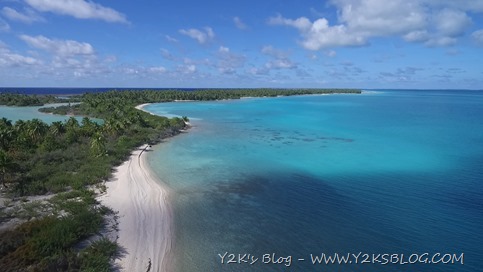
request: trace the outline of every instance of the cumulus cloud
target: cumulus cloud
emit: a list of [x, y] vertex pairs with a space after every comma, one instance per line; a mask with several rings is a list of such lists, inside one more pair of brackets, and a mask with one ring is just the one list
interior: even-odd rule
[[88, 55], [94, 55], [95, 53], [94, 49], [89, 43], [81, 42], [70, 40], [64, 40], [50, 39], [43, 36], [35, 36], [21, 35], [18, 37], [32, 47], [44, 50], [60, 56]]
[[260, 52], [270, 58], [262, 67], [258, 67], [251, 68], [248, 72], [254, 75], [264, 75], [269, 74], [271, 70], [290, 69], [294, 69], [298, 68], [297, 64], [292, 61], [289, 57], [289, 52], [278, 49], [270, 45], [268, 45], [261, 48]]
[[178, 66], [178, 71], [184, 74], [192, 74], [196, 72], [197, 70], [197, 69], [196, 65], [192, 64], [184, 64], [186, 65], [182, 65]]
[[442, 35], [451, 37], [458, 36], [462, 35], [467, 27], [467, 26], [471, 24], [471, 20], [469, 16], [464, 12], [458, 10], [444, 9], [436, 14], [435, 19], [435, 25], [438, 30]]
[[403, 39], [409, 42], [421, 42], [426, 41], [428, 40], [430, 36], [428, 32], [425, 30], [415, 30], [417, 31], [412, 31], [408, 33], [403, 36]]
[[232, 74], [236, 73], [237, 69], [244, 66], [246, 60], [245, 56], [241, 55], [231, 52], [229, 48], [228, 47], [220, 46], [218, 50], [218, 55], [217, 53], [218, 60], [215, 65], [219, 72], [223, 74]]
[[419, 0], [393, 0], [389, 1], [383, 0], [337, 0], [333, 1], [340, 11], [340, 16], [339, 20], [347, 26], [351, 30], [366, 36], [383, 36], [388, 35], [401, 34], [425, 27], [427, 21], [427, 16]]
[[302, 17], [299, 18], [294, 20], [285, 18], [279, 14], [275, 17], [273, 17], [269, 18], [268, 23], [272, 25], [285, 25], [294, 27], [301, 31], [307, 31], [311, 28], [312, 24], [308, 18]]
[[479, 29], [481, 30], [474, 31], [471, 36], [476, 43], [481, 46], [483, 46], [483, 29]]
[[284, 18], [280, 16], [269, 18], [269, 24], [274, 25], [284, 25], [293, 27], [299, 30], [299, 31], [303, 37], [303, 41], [301, 43], [304, 48], [311, 50], [318, 50], [322, 48], [345, 46], [359, 46], [366, 43], [366, 38], [360, 35], [356, 35], [356, 33], [349, 33], [346, 26], [344, 25], [329, 26], [327, 19], [323, 18], [312, 22], [307, 18], [303, 17], [293, 20]]
[[281, 59], [282, 58], [287, 58], [289, 53], [282, 50], [277, 49], [270, 45], [268, 45], [263, 47], [262, 46], [261, 53], [262, 53], [266, 55], [271, 56], [275, 58]]
[[243, 30], [247, 28], [246, 24], [242, 22], [242, 21], [239, 17], [235, 17], [234, 16], [233, 21], [235, 25], [238, 29]]
[[26, 10], [24, 14], [12, 8], [8, 7], [4, 7], [1, 12], [3, 16], [4, 16], [10, 20], [15, 21], [17, 21], [30, 24], [30, 23], [37, 22], [41, 22], [45, 21], [44, 19], [33, 11], [29, 9]]
[[483, 12], [483, 1], [479, 0], [460, 0], [456, 1], [452, 0], [425, 0], [423, 1], [429, 5], [429, 6], [437, 8], [449, 8], [456, 9], [464, 11], [477, 12]]
[[58, 14], [72, 16], [79, 19], [96, 19], [103, 20], [107, 22], [124, 23], [128, 23], [125, 15], [111, 8], [105, 7], [92, 1], [78, 0], [65, 0], [61, 1], [57, 0], [25, 0], [25, 2], [35, 9], [42, 12], [50, 12]]
[[203, 44], [204, 44], [212, 40], [215, 36], [215, 34], [211, 27], [205, 27], [205, 28], [201, 30], [193, 28], [189, 29], [180, 29], [179, 32], [180, 33], [198, 41], [198, 43]]
[[349, 46], [361, 46], [369, 44], [371, 38], [397, 36], [409, 42], [419, 42], [429, 46], [448, 46], [453, 45], [457, 42], [457, 38], [464, 34], [472, 22], [467, 12], [483, 11], [483, 1], [470, 1], [462, 0], [459, 6], [460, 1], [432, 0], [332, 0], [331, 4], [336, 7], [338, 16], [338, 23], [330, 23], [327, 18], [320, 18], [312, 21], [305, 17], [295, 19], [285, 18], [280, 15], [267, 19], [270, 25], [284, 25], [297, 29], [301, 36], [300, 45], [309, 50], [317, 50], [329, 48]]
[[34, 57], [25, 56], [12, 52], [7, 48], [1, 45], [0, 43], [0, 66], [7, 67], [11, 67], [22, 66], [26, 65], [29, 66], [39, 64], [42, 62], [37, 59], [33, 58]]

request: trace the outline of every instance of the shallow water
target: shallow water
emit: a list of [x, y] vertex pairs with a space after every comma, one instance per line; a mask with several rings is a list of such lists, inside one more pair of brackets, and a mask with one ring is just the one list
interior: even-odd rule
[[[0, 118], [4, 117], [13, 122], [13, 123], [18, 120], [28, 120], [32, 119], [37, 118], [47, 123], [51, 123], [57, 121], [64, 121], [68, 120], [71, 116], [58, 115], [43, 113], [38, 111], [39, 108], [48, 107], [54, 107], [62, 105], [68, 105], [65, 103], [58, 103], [54, 104], [47, 104], [43, 106], [32, 106], [26, 107], [6, 106], [0, 105]], [[104, 122], [100, 119], [90, 118], [96, 122], [100, 123]], [[79, 121], [81, 121], [83, 117], [79, 116], [74, 117]]]
[[[360, 95], [340, 95], [258, 98], [213, 102], [192, 102], [153, 104], [144, 108], [154, 113], [166, 113], [191, 117], [194, 127], [189, 132], [173, 138], [158, 146], [149, 156], [152, 168], [173, 191], [176, 232], [177, 271], [286, 271], [285, 264], [262, 264], [263, 254], [274, 253], [278, 256], [292, 256], [290, 271], [482, 271], [483, 251], [480, 246], [483, 242], [483, 169], [483, 93], [472, 91], [387, 91]], [[464, 254], [464, 264], [356, 264], [334, 265], [310, 264], [310, 254], [359, 253], [372, 254], [402, 254], [445, 253]], [[225, 252], [251, 254], [260, 259], [254, 264], [222, 264], [219, 255]]]

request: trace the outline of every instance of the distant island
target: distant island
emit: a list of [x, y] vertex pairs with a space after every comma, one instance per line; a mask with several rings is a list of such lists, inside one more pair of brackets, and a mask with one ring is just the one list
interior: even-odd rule
[[[0, 266], [3, 271], [19, 271], [29, 269], [40, 271], [62, 270], [111, 271], [113, 257], [119, 252], [117, 242], [102, 235], [106, 228], [116, 228], [115, 224], [111, 226], [106, 218], [116, 218], [116, 212], [101, 204], [96, 197], [106, 191], [105, 181], [112, 177], [112, 170], [128, 158], [134, 150], [145, 144], [153, 145], [165, 138], [176, 135], [188, 127], [189, 118], [169, 118], [153, 115], [135, 108], [139, 104], [190, 100], [199, 101], [230, 99], [239, 99], [243, 97], [268, 97], [316, 94], [361, 93], [361, 90], [333, 89], [243, 89], [211, 90], [191, 91], [113, 91], [61, 98], [50, 95], [44, 96], [4, 93], [0, 93], [0, 105], [17, 106], [35, 106], [58, 102], [79, 103], [58, 107], [42, 108], [42, 112], [85, 116], [80, 122], [72, 117], [65, 121], [48, 124], [38, 119], [11, 121], [5, 118], [0, 119], [0, 183], [2, 187], [0, 214]], [[103, 124], [94, 123], [91, 118], [100, 118], [104, 120]]]

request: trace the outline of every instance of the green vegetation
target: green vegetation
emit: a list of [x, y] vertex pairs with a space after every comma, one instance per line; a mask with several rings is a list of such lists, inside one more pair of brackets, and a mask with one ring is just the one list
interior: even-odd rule
[[[345, 93], [360, 93], [360, 90], [327, 90], [305, 89], [296, 90], [274, 89], [233, 89], [227, 90], [169, 91], [116, 91], [82, 95], [80, 104], [45, 109], [41, 111], [62, 114], [88, 115], [80, 121], [72, 117], [66, 121], [47, 124], [38, 119], [17, 121], [13, 123], [5, 118], [0, 119], [0, 185], [7, 189], [10, 200], [4, 201], [4, 207], [0, 207], [0, 224], [15, 218], [26, 221], [15, 228], [0, 233], [0, 266], [2, 271], [109, 271], [111, 258], [116, 254], [117, 245], [103, 237], [83, 248], [79, 246], [80, 242], [99, 233], [106, 215], [113, 212], [97, 203], [93, 187], [102, 190], [99, 184], [111, 176], [112, 168], [127, 158], [133, 149], [145, 143], [154, 144], [163, 138], [175, 135], [185, 128], [188, 118], [168, 118], [152, 115], [134, 108], [137, 104], [181, 100], [204, 100], [237, 99], [244, 97], [267, 97], [308, 94]], [[9, 94], [0, 94], [0, 104], [22, 106], [58, 102], [53, 96], [32, 96]], [[27, 196], [42, 195], [43, 200], [30, 201]], [[89, 117], [102, 118], [105, 122], [101, 124], [92, 121]]]
[[[351, 89], [206, 89], [208, 90], [184, 91], [171, 90], [159, 91], [152, 90], [138, 91], [113, 91], [95, 94], [88, 93], [82, 96], [82, 104], [79, 106], [80, 112], [94, 114], [98, 117], [110, 111], [113, 106], [108, 104], [100, 105], [99, 101], [109, 100], [114, 102], [119, 101], [129, 101], [131, 106], [134, 106], [142, 103], [169, 102], [177, 100], [193, 100], [200, 101], [230, 99], [239, 99], [243, 97], [269, 97], [284, 96], [318, 94], [353, 93], [361, 93], [361, 90]], [[90, 110], [101, 111], [99, 112], [90, 112]]]
[[59, 194], [47, 201], [38, 201], [24, 204], [18, 212], [20, 213], [28, 209], [31, 216], [37, 217], [13, 229], [3, 232], [0, 238], [0, 266], [3, 271], [109, 271], [111, 257], [115, 254], [117, 247], [116, 243], [102, 238], [85, 248], [76, 250], [80, 241], [96, 233], [103, 223], [103, 215], [113, 212], [97, 204], [93, 191], [83, 190], [79, 190]]
[[80, 102], [80, 96], [70, 96], [69, 99], [62, 99], [55, 96], [49, 95], [28, 95], [24, 94], [6, 93], [0, 93], [0, 105], [15, 106], [43, 106], [44, 104], [55, 103]]
[[69, 103], [69, 105], [65, 105], [56, 107], [44, 107], [39, 109], [39, 112], [47, 113], [51, 113], [61, 115], [82, 115], [80, 111], [79, 112], [80, 106], [79, 104], [70, 105]]
[[[99, 97], [97, 107], [101, 109], [110, 108], [109, 113], [89, 106], [83, 109], [92, 112], [101, 112], [106, 122], [99, 124], [86, 117], [80, 122], [72, 117], [66, 121], [47, 124], [38, 119], [28, 120], [20, 120], [14, 123], [4, 118], [0, 119], [0, 184], [8, 190], [9, 198], [28, 201], [7, 201], [8, 207], [0, 208], [0, 222], [5, 222], [12, 218], [28, 220], [14, 229], [0, 233], [0, 267], [5, 271], [109, 271], [110, 261], [117, 248], [116, 244], [104, 239], [98, 241], [83, 249], [78, 249], [79, 242], [97, 233], [103, 225], [103, 216], [110, 211], [96, 203], [94, 191], [87, 189], [111, 177], [112, 168], [127, 158], [133, 149], [145, 143], [153, 144], [165, 137], [177, 134], [186, 125], [181, 118], [168, 118], [152, 115], [134, 108], [134, 102], [122, 99], [112, 101]], [[58, 194], [47, 201], [30, 201], [24, 196], [41, 195], [48, 195], [53, 193]]]

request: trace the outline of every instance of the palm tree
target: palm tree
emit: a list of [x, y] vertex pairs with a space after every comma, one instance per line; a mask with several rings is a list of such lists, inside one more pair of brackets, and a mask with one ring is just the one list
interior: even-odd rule
[[65, 132], [65, 128], [63, 123], [60, 121], [55, 121], [50, 125], [49, 130], [52, 135], [56, 137]]
[[79, 128], [79, 123], [77, 119], [73, 117], [70, 117], [65, 124], [66, 129], [69, 130], [75, 129]]
[[105, 155], [107, 152], [105, 145], [106, 144], [106, 140], [103, 134], [99, 132], [96, 132], [93, 136], [90, 143], [91, 152], [96, 156], [94, 157], [99, 157]]
[[89, 119], [88, 117], [84, 117], [81, 122], [81, 131], [83, 135], [89, 137], [94, 134], [97, 124]]
[[47, 124], [38, 119], [33, 119], [28, 121], [27, 122], [27, 135], [32, 142], [34, 143], [38, 143], [45, 134], [47, 132], [48, 128]]

